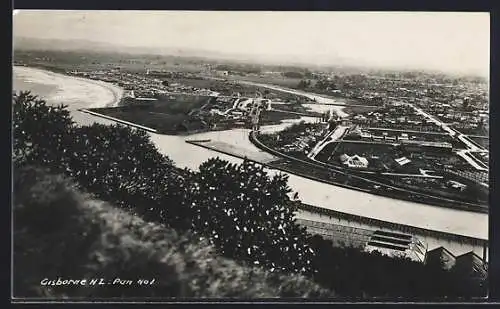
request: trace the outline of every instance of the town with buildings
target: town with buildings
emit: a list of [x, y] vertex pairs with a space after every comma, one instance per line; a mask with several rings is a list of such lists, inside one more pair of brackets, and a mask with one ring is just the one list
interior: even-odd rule
[[[454, 208], [483, 212], [488, 212], [489, 173], [488, 128], [488, 97], [482, 83], [476, 80], [457, 82], [430, 75], [411, 75], [404, 73], [353, 73], [349, 74], [321, 72], [291, 74], [294, 78], [286, 80], [288, 73], [267, 71], [246, 73], [233, 70], [220, 70], [217, 66], [203, 65], [201, 72], [182, 72], [159, 69], [128, 70], [117, 67], [91, 70], [79, 68], [64, 71], [68, 75], [112, 83], [126, 90], [118, 106], [94, 109], [98, 113], [152, 128], [162, 134], [191, 134], [208, 131], [247, 128], [255, 132], [251, 141], [284, 158], [273, 167], [331, 184], [344, 186], [380, 195]], [[422, 259], [412, 246], [403, 248], [392, 241], [371, 239], [365, 250], [384, 250], [391, 254], [401, 254], [417, 259]], [[261, 126], [274, 125], [291, 119], [296, 123], [277, 131], [261, 131]], [[263, 87], [251, 82], [273, 84], [284, 87]], [[305, 96], [300, 91], [318, 94], [314, 96]], [[336, 102], [343, 102], [341, 110]], [[323, 103], [326, 97], [331, 103]]]
[[[323, 164], [378, 183], [363, 189], [375, 190], [383, 184], [444, 199], [459, 201], [467, 205], [486, 205], [488, 198], [488, 182], [489, 156], [488, 145], [489, 117], [487, 89], [484, 82], [475, 78], [454, 78], [438, 74], [405, 72], [381, 72], [375, 71], [348, 73], [339, 71], [279, 70], [272, 68], [211, 65], [203, 63], [193, 72], [182, 72], [158, 68], [146, 63], [144, 70], [128, 70], [117, 65], [94, 70], [66, 69], [66, 74], [113, 83], [126, 90], [118, 108], [100, 109], [102, 113], [151, 127], [168, 134], [182, 131], [186, 134], [210, 130], [221, 130], [242, 127], [258, 129], [262, 125], [277, 124], [284, 120], [311, 116], [315, 121], [295, 125], [279, 132], [263, 133], [259, 137], [268, 146], [282, 153], [315, 164]], [[316, 97], [300, 95], [300, 91], [318, 94], [334, 102], [343, 102], [344, 115], [340, 115], [331, 108]], [[262, 87], [245, 81], [288, 86], [292, 91], [284, 91], [274, 87]], [[322, 106], [322, 113], [310, 106]]]
[[[486, 205], [488, 198], [488, 118], [489, 114], [487, 90], [479, 80], [457, 80], [432, 75], [403, 73], [367, 73], [345, 74], [321, 72], [295, 74], [293, 78], [302, 77], [293, 88], [306, 90], [347, 103], [344, 109], [350, 113], [342, 118], [327, 107], [321, 114], [304, 106], [325, 105], [313, 98], [277, 89], [254, 86], [238, 82], [235, 78], [265, 81], [276, 76], [279, 72], [265, 71], [245, 73], [205, 66], [201, 72], [179, 72], [154, 69], [133, 72], [116, 68], [96, 70], [67, 70], [67, 74], [116, 84], [126, 90], [119, 106], [102, 112], [114, 117], [119, 113], [126, 121], [138, 121], [168, 133], [180, 131], [191, 133], [209, 130], [223, 130], [237, 127], [258, 128], [262, 125], [276, 124], [286, 119], [314, 116], [314, 123], [297, 124], [280, 132], [270, 133], [273, 137], [269, 139], [264, 132], [260, 137], [269, 146], [283, 153], [309, 162], [343, 169], [354, 175], [411, 191], [424, 192], [432, 196], [459, 201], [468, 205]], [[182, 105], [179, 111], [164, 102], [197, 102]], [[377, 184], [370, 189], [381, 187]]]

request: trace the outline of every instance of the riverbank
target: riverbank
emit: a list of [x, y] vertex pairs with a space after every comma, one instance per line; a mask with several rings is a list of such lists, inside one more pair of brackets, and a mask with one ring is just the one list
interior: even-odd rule
[[[285, 173], [289, 178], [288, 182], [291, 189], [299, 194], [301, 200], [310, 205], [374, 219], [433, 230], [482, 239], [488, 239], [488, 215], [462, 211], [392, 199], [321, 183], [291, 174]], [[188, 137], [178, 136], [172, 136], [150, 133], [151, 138], [160, 152], [166, 155], [175, 162], [178, 167], [197, 170], [200, 164], [210, 158], [217, 157], [235, 164], [240, 164], [244, 160], [186, 143]], [[248, 139], [249, 129], [238, 129], [228, 131], [209, 132], [192, 135], [188, 139], [197, 140], [209, 139], [215, 141], [229, 142], [235, 146], [255, 151], [256, 147]], [[66, 102], [74, 121], [82, 125], [86, 125], [96, 122], [104, 124], [112, 124], [116, 122], [77, 111], [80, 108], [87, 108], [95, 102], [86, 97], [82, 97], [78, 102]], [[267, 127], [262, 127], [263, 131], [273, 131], [282, 129], [291, 123]], [[86, 87], [92, 87], [99, 92], [97, 84], [91, 83]], [[38, 78], [42, 81], [48, 78], [36, 75], [32, 79]], [[76, 78], [59, 74], [64, 79], [74, 79]], [[268, 170], [270, 174], [277, 173], [277, 170]], [[105, 105], [105, 98], [97, 100]], [[47, 100], [50, 104], [58, 104], [58, 102]], [[42, 73], [51, 75], [48, 71], [42, 71]], [[69, 81], [58, 80], [58, 82], [64, 83]], [[20, 90], [32, 90], [30, 89], [16, 89]]]
[[[388, 185], [384, 183], [362, 177], [353, 172], [348, 174], [342, 171], [338, 168], [319, 161], [309, 162], [286, 155], [269, 147], [258, 140], [254, 132], [252, 132], [249, 137], [252, 142], [259, 148], [275, 156], [280, 157], [287, 161], [286, 167], [269, 164], [274, 168], [299, 175], [303, 177], [328, 184], [347, 188], [386, 197], [441, 207], [446, 207], [458, 210], [469, 211], [488, 214], [489, 207], [477, 204], [473, 204], [426, 194]], [[342, 182], [336, 181], [329, 175], [325, 178], [313, 176], [309, 171], [316, 168], [321, 170], [324, 169], [341, 175], [348, 178]], [[357, 185], [349, 185], [344, 182], [357, 177], [360, 180], [367, 180]], [[379, 186], [376, 190], [374, 185]]]
[[330, 105], [331, 109], [335, 112], [337, 116], [343, 118], [349, 115], [342, 110], [346, 107], [346, 104], [342, 102], [316, 94], [310, 93], [305, 92], [289, 88], [287, 88], [275, 85], [264, 84], [248, 81], [239, 80], [238, 83], [245, 84], [257, 87], [267, 88], [273, 90], [292, 94], [300, 96], [303, 96], [315, 101], [320, 104]]
[[[345, 227], [356, 228], [352, 226], [362, 227], [363, 230], [373, 232], [380, 229], [390, 231], [408, 233], [415, 236], [420, 240], [425, 242], [428, 250], [432, 250], [444, 245], [449, 250], [454, 254], [459, 255], [472, 251], [482, 257], [485, 247], [488, 247], [488, 240], [482, 239], [440, 231], [431, 230], [424, 228], [385, 221], [367, 217], [301, 203], [295, 217], [301, 225], [308, 227], [307, 222], [311, 221], [331, 225], [335, 231]], [[280, 160], [277, 156], [272, 156], [266, 152], [260, 153], [246, 151], [225, 143], [208, 140], [190, 140], [185, 142], [207, 149], [214, 150], [227, 155], [233, 156], [254, 162], [262, 165], [269, 169], [275, 169], [273, 162]]]
[[[385, 221], [347, 213], [331, 209], [314, 206], [312, 205], [302, 204], [303, 211], [310, 211], [314, 213], [323, 213], [333, 218], [339, 218], [346, 219], [366, 224], [373, 224], [380, 227], [406, 232], [417, 233], [421, 235], [429, 235], [438, 238], [444, 238], [448, 240], [455, 240], [459, 239], [460, 242], [470, 243], [473, 245], [484, 245], [486, 239], [472, 237], [465, 235], [455, 234], [442, 231], [436, 231], [416, 226], [399, 224], [399, 223]], [[185, 142], [204, 148], [217, 151], [227, 155], [234, 156], [242, 159], [251, 161], [262, 165], [269, 169], [277, 169], [281, 171], [296, 174], [288, 169], [278, 167], [272, 163], [278, 161], [278, 156], [266, 158], [252, 153], [247, 153], [243, 154], [242, 150], [219, 143], [215, 143], [209, 140], [191, 140]], [[377, 194], [361, 188], [353, 187], [340, 184], [335, 184], [335, 186], [343, 187], [347, 189], [359, 191], [377, 195]], [[332, 184], [324, 180], [304, 174], [299, 176], [327, 184]], [[461, 209], [452, 207], [452, 209], [462, 210]], [[379, 194], [381, 196], [387, 197], [387, 195]], [[298, 218], [301, 218], [299, 213]], [[419, 201], [412, 201], [416, 203]]]

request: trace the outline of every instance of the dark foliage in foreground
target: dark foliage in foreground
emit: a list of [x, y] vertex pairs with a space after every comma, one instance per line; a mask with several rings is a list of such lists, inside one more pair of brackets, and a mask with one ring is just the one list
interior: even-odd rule
[[[204, 298], [211, 297], [263, 298], [278, 297], [330, 297], [335, 296], [303, 276], [274, 274], [259, 268], [245, 267], [216, 254], [216, 250], [205, 240], [201, 240], [191, 233], [179, 233], [174, 230], [150, 223], [82, 193], [66, 178], [60, 175], [51, 175], [44, 169], [26, 167], [17, 171], [15, 176], [14, 267], [18, 270], [14, 274], [14, 296], [19, 297], [49, 297], [58, 299], [68, 297], [188, 297]], [[103, 278], [112, 283], [117, 278], [124, 280], [132, 280], [133, 284], [97, 285], [69, 285], [49, 286], [40, 284], [44, 278], [55, 280]], [[139, 279], [154, 280], [153, 284], [138, 284]]]
[[343, 296], [360, 298], [375, 297], [391, 299], [398, 298], [406, 300], [414, 299], [439, 300], [486, 296], [485, 281], [479, 284], [456, 269], [445, 270], [439, 262], [424, 264], [401, 258], [393, 258], [382, 255], [376, 251], [371, 253], [363, 252], [356, 248], [348, 248], [333, 247], [331, 241], [326, 240], [316, 234], [309, 241], [317, 254], [314, 267], [319, 271], [314, 275], [315, 281], [326, 287], [334, 288], [336, 293]]
[[194, 229], [210, 237], [216, 245], [225, 255], [257, 265], [261, 265], [272, 270], [311, 273], [314, 252], [307, 244], [307, 233], [294, 222], [294, 214], [298, 205], [287, 196], [291, 191], [287, 184], [287, 176], [279, 174], [270, 178], [262, 167], [246, 162], [240, 165], [230, 164], [219, 159], [211, 159], [201, 165], [198, 173], [192, 174], [188, 193], [186, 197], [194, 211], [192, 220]]
[[73, 122], [69, 112], [64, 105], [56, 106], [47, 105], [44, 101], [28, 92], [21, 92], [13, 97], [13, 147], [14, 151], [13, 155], [16, 162], [21, 163], [32, 161], [37, 161], [43, 164], [50, 164], [59, 161], [64, 150], [63, 144], [63, 140], [72, 134]]
[[[200, 166], [200, 172], [180, 171], [173, 166], [171, 161], [159, 153], [145, 132], [121, 126], [94, 125], [87, 127], [74, 126], [66, 110], [61, 107], [50, 107], [28, 94], [24, 93], [14, 97], [14, 156], [16, 172], [29, 165], [41, 165], [57, 173], [63, 173], [77, 181], [78, 185], [94, 195], [150, 222], [157, 222], [184, 232], [189, 231], [206, 238], [218, 253], [244, 263], [277, 272], [301, 272], [313, 277], [315, 281], [343, 296], [367, 297], [371, 296], [432, 298], [443, 296], [483, 296], [485, 291], [477, 285], [437, 266], [428, 265], [361, 252], [357, 249], [335, 248], [317, 236], [311, 238], [294, 222], [293, 213], [297, 204], [288, 197], [289, 191], [286, 178], [279, 175], [271, 178], [264, 173], [263, 169], [247, 162], [238, 166], [219, 160], [210, 160]], [[15, 242], [23, 245], [17, 249], [16, 262], [24, 267], [19, 281], [32, 286], [21, 277], [39, 273], [51, 259], [42, 258], [36, 263], [20, 262], [25, 254], [31, 254], [30, 244], [43, 244], [42, 238], [51, 233], [51, 229], [57, 229], [57, 222], [50, 224], [58, 216], [62, 218], [74, 216], [75, 208], [64, 206], [72, 203], [73, 194], [61, 194], [67, 201], [57, 199], [44, 203], [45, 192], [54, 192], [41, 185], [39, 205], [26, 208], [24, 202], [18, 202], [16, 220], [22, 226], [40, 229], [35, 233], [16, 232]], [[83, 242], [74, 245], [70, 242], [47, 238], [47, 242], [60, 243], [59, 252], [52, 257], [57, 262], [62, 258], [77, 261], [81, 254], [88, 251]], [[132, 227], [127, 235], [126, 229], [120, 229], [120, 240], [103, 243], [99, 250], [119, 252], [128, 248], [129, 244], [123, 240], [136, 234]], [[89, 231], [71, 230], [80, 226], [75, 220], [60, 237], [81, 237], [82, 233], [103, 233], [102, 230]], [[173, 283], [170, 293], [163, 290], [161, 295], [203, 295], [224, 296], [224, 292], [207, 294], [175, 290], [180, 286]], [[19, 186], [15, 200], [29, 195], [30, 186]], [[136, 269], [124, 262], [113, 274], [127, 273], [127, 269]], [[60, 268], [57, 275], [72, 274], [73, 269]], [[101, 215], [112, 215], [112, 208], [104, 207]], [[139, 246], [151, 246], [141, 238], [135, 243]], [[158, 262], [151, 262], [149, 272], [153, 272]], [[140, 253], [149, 258], [151, 251]], [[32, 256], [27, 261], [37, 260]], [[124, 257], [116, 256], [119, 262]]]

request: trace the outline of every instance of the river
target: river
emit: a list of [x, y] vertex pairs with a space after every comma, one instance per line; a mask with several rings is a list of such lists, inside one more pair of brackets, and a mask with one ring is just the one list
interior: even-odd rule
[[[398, 200], [334, 186], [318, 182], [294, 175], [289, 173], [289, 186], [298, 193], [302, 201], [309, 204], [366, 217], [392, 222], [482, 239], [488, 239], [488, 215]], [[109, 124], [114, 122], [77, 111], [78, 108], [103, 106], [111, 106], [121, 94], [121, 90], [117, 87], [109, 84], [81, 79], [36, 69], [24, 67], [14, 67], [13, 85], [15, 90], [30, 90], [52, 104], [64, 103], [68, 105], [74, 119], [77, 123], [85, 125], [94, 122]], [[189, 136], [171, 136], [151, 133], [151, 139], [156, 145], [160, 152], [168, 156], [180, 167], [187, 167], [191, 169], [197, 169], [201, 163], [212, 157], [218, 157], [233, 163], [242, 163], [240, 159], [186, 143], [186, 140], [207, 139], [222, 141], [236, 146], [254, 151], [260, 151], [248, 139], [249, 129], [237, 129], [233, 130], [201, 133]], [[279, 130], [293, 122], [289, 122], [282, 125], [263, 127], [263, 130]], [[314, 121], [314, 118], [304, 118], [305, 121]], [[278, 171], [268, 171], [273, 174]]]
[[[335, 106], [338, 105], [344, 105], [344, 102], [340, 102], [334, 99], [323, 96], [294, 89], [287, 88], [276, 85], [272, 85], [259, 83], [250, 81], [239, 81], [239, 83], [244, 84], [250, 85], [258, 87], [266, 88], [292, 94], [306, 97], [317, 102], [317, 106], [323, 105], [322, 109], [313, 108], [313, 110], [318, 111], [325, 111], [332, 110], [340, 117], [346, 117], [349, 115], [344, 112], [342, 106]], [[325, 107], [326, 104], [335, 104], [337, 105], [332, 105]], [[314, 105], [313, 103], [309, 105]]]

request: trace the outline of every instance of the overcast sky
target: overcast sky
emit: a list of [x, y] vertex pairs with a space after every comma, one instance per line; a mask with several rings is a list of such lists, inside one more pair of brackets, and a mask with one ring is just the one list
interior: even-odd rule
[[243, 54], [260, 59], [285, 60], [324, 64], [337, 64], [342, 61], [378, 66], [401, 66], [418, 69], [423, 68], [488, 75], [489, 69], [489, 45], [490, 29], [488, 13], [424, 13], [408, 12], [404, 13], [364, 12], [243, 12], [121, 11], [21, 11], [13, 17], [14, 36], [59, 39], [82, 39], [127, 46], [189, 48], [236, 54]]

